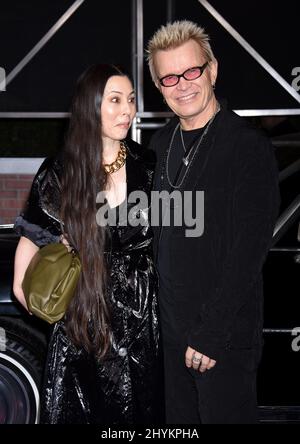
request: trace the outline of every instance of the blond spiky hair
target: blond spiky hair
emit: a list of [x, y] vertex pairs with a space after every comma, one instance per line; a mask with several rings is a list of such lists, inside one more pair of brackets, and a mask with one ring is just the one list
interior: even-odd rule
[[208, 61], [214, 61], [215, 58], [210, 45], [208, 35], [203, 28], [192, 22], [187, 20], [180, 21], [177, 21], [161, 26], [155, 33], [148, 43], [147, 51], [147, 58], [152, 79], [157, 84], [157, 77], [155, 69], [154, 58], [157, 51], [162, 50], [167, 50], [176, 48], [192, 39], [198, 43]]

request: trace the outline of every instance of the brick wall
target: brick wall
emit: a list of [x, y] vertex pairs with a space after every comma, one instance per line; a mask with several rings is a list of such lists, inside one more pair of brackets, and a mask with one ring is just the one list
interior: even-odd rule
[[0, 174], [0, 224], [10, 224], [14, 223], [16, 217], [22, 209], [27, 199], [31, 186], [34, 174]]

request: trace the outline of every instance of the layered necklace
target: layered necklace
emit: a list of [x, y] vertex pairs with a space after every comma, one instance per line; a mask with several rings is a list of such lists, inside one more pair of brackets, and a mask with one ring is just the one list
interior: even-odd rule
[[120, 147], [116, 160], [110, 164], [105, 164], [103, 165], [104, 169], [107, 174], [111, 174], [117, 171], [121, 168], [122, 168], [125, 163], [127, 155], [127, 151], [125, 143], [122, 140], [120, 143]]
[[[213, 115], [207, 124], [206, 127], [198, 141], [196, 140], [188, 152], [187, 152], [183, 138], [182, 130], [179, 122], [176, 126], [173, 132], [168, 149], [167, 149], [162, 169], [161, 182], [162, 183], [164, 179], [164, 174], [166, 173], [167, 180], [169, 185], [171, 189], [179, 189], [182, 185], [187, 175], [200, 146], [206, 135], [216, 116], [220, 109], [219, 103], [217, 103], [217, 108]], [[172, 182], [169, 175], [169, 161], [174, 139], [179, 128], [181, 140], [184, 152], [185, 153], [182, 159], [182, 161], [186, 169], [181, 179], [180, 183], [177, 184]]]

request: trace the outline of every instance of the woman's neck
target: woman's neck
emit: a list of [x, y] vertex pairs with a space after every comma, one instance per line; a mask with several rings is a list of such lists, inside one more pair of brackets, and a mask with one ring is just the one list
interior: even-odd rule
[[109, 164], [115, 161], [118, 155], [118, 153], [120, 149], [120, 141], [110, 140], [103, 139], [103, 153], [102, 155], [104, 164]]

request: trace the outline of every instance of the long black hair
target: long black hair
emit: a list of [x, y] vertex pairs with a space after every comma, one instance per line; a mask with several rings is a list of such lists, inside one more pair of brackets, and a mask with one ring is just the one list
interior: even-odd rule
[[97, 194], [105, 189], [107, 182], [107, 176], [102, 165], [102, 156], [103, 150], [101, 134], [101, 106], [104, 89], [109, 78], [113, 76], [128, 76], [124, 71], [114, 65], [98, 64], [90, 67], [81, 75], [77, 83], [72, 103], [70, 121], [63, 153], [64, 165], [64, 171], [62, 179], [62, 195], [61, 216], [64, 223], [64, 230], [70, 243], [78, 250], [82, 264], [82, 271], [76, 293], [68, 309], [66, 316], [66, 325], [68, 335], [76, 345], [82, 347], [89, 352], [95, 353], [99, 358], [103, 357], [109, 349], [111, 341], [109, 304], [106, 296], [107, 270], [104, 254], [106, 233], [105, 228], [97, 225], [96, 215], [99, 205], [95, 203]]

